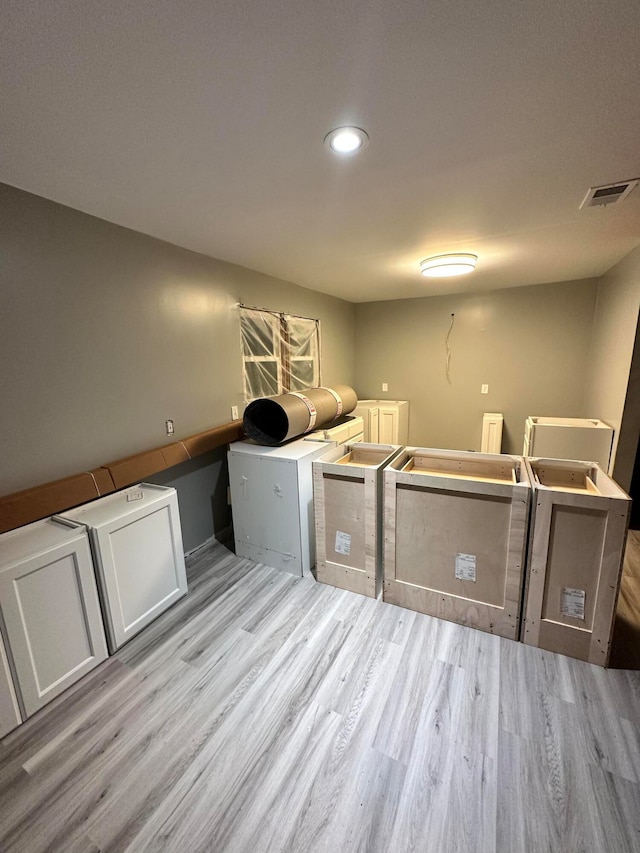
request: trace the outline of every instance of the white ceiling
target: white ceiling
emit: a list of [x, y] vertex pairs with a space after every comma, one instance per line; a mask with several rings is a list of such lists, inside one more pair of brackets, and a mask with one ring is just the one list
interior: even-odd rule
[[[640, 187], [618, 206], [578, 211], [588, 187], [640, 176], [640, 0], [272, 0], [3, 0], [0, 16], [0, 109], [2, 114], [0, 180], [167, 241], [356, 302], [560, 281], [600, 275], [640, 243]], [[427, 255], [457, 250], [479, 254], [478, 270], [466, 279], [432, 281], [419, 277], [418, 261]], [[359, 156], [339, 161], [322, 146], [324, 134], [343, 123], [365, 127], [371, 142]]]

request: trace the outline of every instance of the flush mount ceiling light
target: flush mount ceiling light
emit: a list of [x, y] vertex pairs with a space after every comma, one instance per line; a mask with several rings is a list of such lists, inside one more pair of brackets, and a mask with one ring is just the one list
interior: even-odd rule
[[324, 144], [328, 146], [332, 152], [342, 155], [346, 155], [355, 153], [367, 144], [369, 137], [365, 131], [356, 127], [340, 127], [329, 132], [324, 139]]
[[456, 276], [469, 273], [475, 269], [477, 260], [477, 255], [466, 253], [456, 253], [435, 256], [422, 260], [420, 263], [421, 274], [426, 277], [443, 277]]

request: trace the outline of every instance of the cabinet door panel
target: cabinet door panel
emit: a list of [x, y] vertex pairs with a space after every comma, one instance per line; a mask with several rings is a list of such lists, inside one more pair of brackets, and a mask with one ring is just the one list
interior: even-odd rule
[[109, 522], [91, 530], [96, 558], [106, 592], [107, 623], [111, 651], [114, 651], [187, 593], [187, 584], [177, 500], [174, 494], [163, 502]]
[[80, 538], [5, 569], [0, 575], [0, 601], [24, 710], [27, 716], [35, 712], [107, 657], [106, 646], [90, 552], [86, 538]]
[[364, 438], [372, 443], [379, 443], [379, 409], [371, 409], [369, 417], [369, 438]]
[[237, 541], [300, 558], [300, 523], [298, 513], [298, 482], [296, 465], [291, 460], [271, 460], [267, 458], [246, 457], [238, 454], [232, 459], [231, 464], [234, 528]]
[[385, 408], [381, 407], [379, 411], [379, 442], [385, 444], [393, 444], [397, 443], [398, 427], [398, 414], [397, 409]]
[[12, 675], [9, 666], [5, 648], [2, 636], [0, 634], [0, 738], [9, 732], [22, 722], [22, 720], [14, 687]]

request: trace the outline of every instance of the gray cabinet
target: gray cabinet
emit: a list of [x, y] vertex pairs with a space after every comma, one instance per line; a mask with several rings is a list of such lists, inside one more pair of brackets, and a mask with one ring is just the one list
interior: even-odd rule
[[313, 502], [312, 462], [328, 450], [334, 443], [300, 439], [278, 447], [263, 447], [251, 441], [232, 442], [228, 455], [229, 473], [236, 553], [275, 568], [299, 575], [308, 575], [315, 562], [315, 540]]
[[598, 419], [530, 416], [526, 419], [523, 456], [596, 462], [604, 472], [608, 471], [614, 432], [612, 427]]
[[4, 534], [0, 538], [0, 606], [7, 655], [12, 662], [15, 679], [15, 691], [22, 715], [25, 720], [108, 657], [89, 543], [85, 529], [77, 525], [69, 526], [47, 519]]

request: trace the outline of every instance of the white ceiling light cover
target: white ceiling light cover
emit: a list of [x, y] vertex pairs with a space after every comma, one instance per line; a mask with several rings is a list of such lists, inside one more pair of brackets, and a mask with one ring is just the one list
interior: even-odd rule
[[421, 274], [426, 277], [446, 277], [462, 275], [472, 272], [475, 268], [477, 260], [477, 256], [469, 253], [457, 253], [434, 256], [423, 260], [420, 263]]
[[334, 152], [341, 155], [357, 153], [367, 143], [369, 138], [367, 133], [360, 128], [354, 127], [340, 127], [331, 131], [325, 136], [324, 143]]

